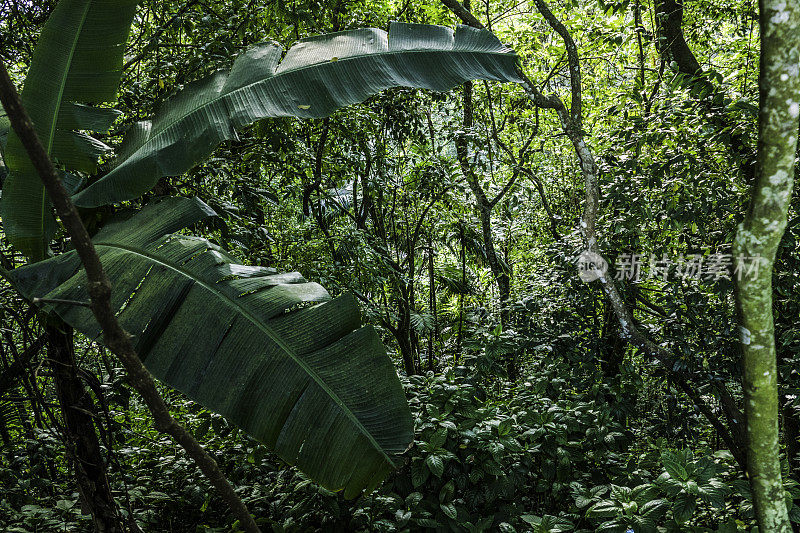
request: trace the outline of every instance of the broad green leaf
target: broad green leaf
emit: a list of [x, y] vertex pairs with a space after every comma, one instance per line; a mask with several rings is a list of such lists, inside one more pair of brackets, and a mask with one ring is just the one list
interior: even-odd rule
[[[122, 59], [137, 0], [61, 0], [44, 26], [27, 75], [21, 97], [47, 153], [59, 164], [70, 170], [93, 172], [96, 168], [98, 157], [107, 152], [108, 147], [81, 131], [106, 132], [118, 114], [114, 110], [83, 105], [114, 101], [122, 72]], [[5, 233], [12, 244], [33, 260], [39, 260], [48, 255], [48, 244], [55, 230], [50, 204], [40, 180], [19, 139], [13, 131], [8, 134], [4, 155], [8, 175], [4, 181], [0, 209]]]
[[425, 461], [429, 469], [435, 476], [439, 478], [443, 475], [444, 469], [444, 463], [442, 458], [436, 455], [429, 455]]
[[622, 509], [612, 501], [608, 500], [604, 500], [597, 503], [588, 509], [586, 512], [586, 517], [614, 517], [621, 513]]
[[719, 480], [715, 478], [709, 480], [706, 484], [702, 485], [700, 495], [701, 499], [707, 503], [718, 509], [724, 508], [725, 500], [725, 496], [728, 491], [728, 486]]
[[438, 449], [442, 448], [445, 443], [447, 439], [447, 428], [440, 427], [431, 435], [430, 440], [430, 445], [432, 449]]
[[673, 517], [678, 523], [682, 524], [689, 520], [692, 516], [696, 507], [696, 500], [695, 496], [684, 492], [678, 495], [675, 500], [672, 507]]
[[413, 508], [417, 506], [423, 499], [423, 495], [419, 492], [412, 492], [405, 498], [405, 503], [408, 508]]
[[436, 520], [428, 518], [414, 518], [414, 522], [423, 528], [433, 529], [437, 529], [442, 526]]
[[457, 511], [454, 505], [451, 503], [449, 504], [440, 504], [440, 508], [444, 514], [452, 520], [456, 520], [457, 516]]
[[665, 514], [668, 508], [668, 501], [664, 499], [654, 499], [645, 503], [640, 507], [639, 512], [642, 516], [650, 517], [656, 519]]
[[596, 528], [596, 532], [611, 533], [625, 533], [628, 529], [628, 522], [616, 519], [614, 520], [608, 521], [601, 524]]
[[629, 496], [640, 506], [641, 506], [657, 498], [658, 488], [651, 484], [643, 484], [632, 489]]
[[[360, 309], [351, 295], [332, 299], [321, 285], [306, 282], [298, 273], [277, 274], [273, 269], [235, 264], [223, 251], [205, 239], [172, 233], [215, 214], [200, 200], [172, 198], [147, 207], [130, 218], [106, 225], [93, 239], [113, 286], [112, 304], [123, 327], [134, 336], [136, 350], [146, 366], [156, 377], [230, 420], [325, 487], [351, 497], [378, 484], [395, 466], [396, 457], [405, 451], [413, 437], [413, 422], [396, 373], [374, 329], [360, 326]], [[74, 251], [12, 271], [12, 276], [24, 295], [73, 300], [88, 300], [86, 277]], [[56, 305], [53, 309], [68, 323], [91, 338], [100, 335], [99, 327], [87, 307]]]
[[388, 33], [379, 29], [367, 28], [324, 35], [304, 40], [293, 46], [279, 64], [282, 51], [277, 44], [261, 43], [238, 57], [229, 73], [221, 72], [186, 86], [178, 95], [166, 102], [154, 120], [136, 123], [126, 135], [112, 171], [73, 198], [78, 206], [93, 207], [135, 198], [147, 191], [162, 177], [180, 175], [208, 156], [220, 142], [236, 138], [236, 129], [268, 117], [324, 117], [343, 107], [360, 102], [385, 89], [401, 86], [444, 91], [471, 79], [519, 81], [515, 68], [517, 56], [488, 32], [462, 26], [455, 30], [439, 26], [393, 23]]
[[657, 529], [655, 521], [649, 517], [640, 516], [629, 517], [631, 529], [638, 533], [657, 533]]
[[430, 471], [425, 465], [424, 461], [418, 457], [412, 458], [411, 471], [412, 484], [416, 488], [422, 486], [426, 482], [430, 475]]
[[685, 466], [685, 462], [681, 454], [676, 453], [669, 451], [664, 451], [661, 456], [661, 461], [664, 468], [669, 475], [675, 479], [682, 481], [686, 481], [688, 478], [688, 473]]

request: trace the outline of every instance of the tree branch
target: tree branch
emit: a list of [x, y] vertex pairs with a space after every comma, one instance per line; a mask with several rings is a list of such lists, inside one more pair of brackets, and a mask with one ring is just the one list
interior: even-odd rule
[[172, 417], [165, 402], [158, 392], [153, 378], [144, 366], [135, 351], [129, 334], [121, 327], [110, 305], [111, 285], [88, 233], [51, 161], [37, 136], [33, 125], [9, 76], [4, 64], [0, 63], [0, 99], [15, 130], [27, 152], [55, 207], [57, 214], [66, 228], [87, 275], [92, 311], [103, 331], [104, 344], [120, 359], [129, 375], [131, 385], [139, 392], [153, 415], [155, 425], [158, 430], [171, 436], [180, 444], [208, 478], [231, 508], [245, 530], [252, 533], [261, 532], [251, 515], [213, 458], [184, 427]]

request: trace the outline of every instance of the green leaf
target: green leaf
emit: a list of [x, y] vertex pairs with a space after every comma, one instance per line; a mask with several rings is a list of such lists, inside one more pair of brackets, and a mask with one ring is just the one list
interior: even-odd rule
[[664, 499], [654, 499], [645, 503], [640, 507], [639, 512], [642, 516], [650, 517], [655, 519], [660, 517], [665, 514], [669, 507], [668, 501]]
[[692, 516], [696, 507], [696, 497], [685, 492], [678, 495], [672, 507], [673, 517], [678, 523], [682, 524], [689, 520]]
[[61, 499], [63, 500], [58, 500], [56, 503], [56, 507], [61, 510], [66, 510], [70, 509], [75, 505], [76, 501], [69, 500], [65, 500]]
[[433, 519], [427, 518], [417, 518], [413, 521], [423, 528], [434, 529], [441, 527], [440, 523]]
[[[204, 239], [172, 233], [214, 214], [209, 207], [197, 199], [172, 198], [146, 207], [128, 219], [108, 224], [92, 239], [114, 287], [111, 304], [124, 328], [133, 335], [137, 352], [149, 370], [158, 378], [239, 426], [325, 487], [351, 497], [378, 484], [395, 466], [395, 461], [413, 438], [413, 422], [393, 365], [373, 328], [360, 328], [360, 310], [352, 295], [332, 299], [320, 285], [306, 282], [298, 273], [278, 274], [272, 269], [234, 264], [223, 251]], [[11, 274], [25, 296], [88, 300], [86, 277], [74, 252], [14, 270]], [[99, 327], [87, 307], [55, 305], [54, 310], [68, 323], [92, 339], [100, 334]]]
[[186, 86], [183, 91], [165, 103], [161, 111], [153, 120], [134, 125], [126, 136], [112, 171], [76, 196], [74, 200], [78, 206], [93, 207], [135, 198], [147, 191], [162, 177], [182, 174], [209, 155], [220, 142], [236, 138], [236, 129], [268, 117], [324, 117], [343, 107], [357, 103], [385, 89], [401, 86], [444, 91], [471, 79], [519, 81], [515, 68], [517, 56], [488, 32], [460, 25], [456, 31], [440, 26], [392, 23], [388, 34], [381, 29], [367, 28], [317, 36], [301, 41], [289, 50], [279, 65], [282, 49], [272, 42], [257, 45], [238, 57], [229, 73], [220, 72]]
[[685, 481], [688, 479], [688, 474], [686, 470], [682, 456], [670, 451], [665, 451], [661, 456], [662, 465], [670, 476], [678, 480]]
[[436, 455], [430, 455], [424, 460], [429, 469], [436, 477], [441, 478], [444, 471], [444, 463], [442, 458]]
[[608, 500], [604, 500], [597, 503], [588, 509], [586, 512], [586, 517], [612, 517], [616, 516], [622, 512], [622, 509], [612, 501]]
[[405, 498], [405, 503], [408, 508], [413, 508], [417, 506], [423, 499], [423, 495], [419, 492], [412, 492]]
[[412, 515], [411, 511], [406, 511], [399, 508], [395, 513], [395, 520], [400, 526], [405, 525], [410, 519]]
[[440, 508], [445, 515], [454, 520], [458, 519], [457, 518], [457, 511], [454, 505], [452, 503], [448, 504], [440, 504]]
[[453, 494], [455, 490], [455, 486], [452, 480], [450, 480], [440, 489], [439, 496], [439, 501], [442, 503], [448, 502], [453, 499]]
[[424, 484], [430, 476], [430, 472], [422, 458], [416, 457], [412, 460], [411, 471], [412, 483], [414, 488], [418, 488]]
[[[42, 31], [20, 96], [34, 124], [37, 133], [48, 154], [60, 164], [71, 170], [94, 172], [98, 157], [108, 151], [108, 147], [79, 130], [106, 132], [118, 114], [113, 110], [80, 105], [114, 101], [122, 72], [123, 53], [136, 7], [137, 0], [121, 0], [114, 2], [99, 0], [60, 0]], [[10, 131], [4, 153], [8, 175], [3, 184], [2, 202], [0, 208], [4, 231], [12, 244], [33, 260], [39, 260], [49, 255], [47, 246], [55, 231], [55, 224], [44, 188], [19, 138]]]
[[431, 436], [429, 443], [433, 449], [440, 449], [445, 444], [447, 437], [447, 428], [439, 427]]
[[500, 422], [497, 429], [499, 436], [504, 436], [510, 433], [513, 426], [513, 419], [507, 418]]

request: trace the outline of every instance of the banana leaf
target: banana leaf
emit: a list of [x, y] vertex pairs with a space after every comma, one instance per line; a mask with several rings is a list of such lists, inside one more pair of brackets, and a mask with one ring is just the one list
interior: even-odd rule
[[[112, 109], [86, 105], [114, 101], [121, 76], [122, 59], [137, 0], [61, 0], [56, 7], [42, 30], [21, 95], [23, 103], [48, 154], [60, 165], [70, 170], [92, 173], [96, 170], [98, 158], [110, 151], [109, 147], [88, 135], [85, 131], [106, 132], [119, 113]], [[49, 255], [48, 244], [55, 232], [55, 221], [43, 186], [18, 137], [10, 131], [3, 153], [8, 174], [4, 180], [0, 210], [4, 231], [11, 243], [31, 259], [38, 260]]]
[[[331, 299], [326, 290], [294, 273], [280, 274], [268, 268], [235, 264], [224, 251], [202, 238], [173, 233], [215, 214], [208, 206], [196, 199], [172, 198], [150, 206], [125, 219], [107, 225], [93, 239], [107, 273], [114, 283], [112, 304], [124, 328], [134, 336], [135, 348], [147, 368], [158, 378], [231, 421], [324, 486], [352, 497], [375, 486], [392, 470], [413, 439], [413, 422], [393, 364], [372, 327], [360, 327], [360, 310], [353, 296], [344, 295]], [[25, 296], [87, 301], [87, 278], [74, 251], [11, 271], [12, 279]], [[51, 306], [66, 322], [93, 339], [101, 333], [89, 308], [60, 304]]]
[[220, 142], [236, 138], [236, 129], [268, 117], [324, 117], [343, 107], [360, 102], [385, 89], [402, 86], [444, 91], [471, 79], [519, 81], [515, 68], [517, 56], [488, 32], [460, 25], [456, 30], [440, 26], [393, 23], [388, 33], [380, 29], [368, 28], [323, 35], [304, 40], [290, 48], [280, 64], [281, 49], [277, 44], [264, 43], [253, 47], [235, 61], [230, 72], [220, 72], [187, 86], [165, 104], [153, 120], [134, 124], [125, 137], [111, 171], [101, 179], [76, 195], [73, 199], [78, 206], [93, 207], [133, 199], [148, 191], [161, 177], [180, 175], [207, 157]]

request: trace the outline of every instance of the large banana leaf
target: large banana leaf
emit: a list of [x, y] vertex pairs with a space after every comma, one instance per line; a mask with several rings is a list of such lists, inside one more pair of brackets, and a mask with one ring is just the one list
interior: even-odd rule
[[[71, 170], [94, 172], [99, 156], [109, 150], [107, 146], [80, 131], [106, 132], [117, 115], [114, 110], [83, 105], [114, 101], [121, 74], [122, 58], [137, 0], [60, 0], [43, 29], [22, 92], [22, 99], [46, 150], [56, 162]], [[56, 228], [49, 202], [40, 180], [17, 135], [10, 131], [4, 153], [5, 163], [9, 174], [4, 181], [0, 210], [4, 230], [11, 243], [32, 259], [39, 260], [47, 255], [47, 246]]]
[[147, 191], [162, 177], [182, 174], [210, 154], [220, 142], [235, 138], [235, 129], [268, 117], [324, 117], [345, 106], [357, 103], [385, 89], [400, 86], [432, 89], [442, 91], [471, 79], [519, 81], [515, 69], [516, 55], [488, 32], [462, 26], [455, 30], [439, 26], [393, 23], [388, 32], [369, 28], [312, 37], [293, 46], [279, 65], [282, 49], [277, 44], [259, 44], [238, 58], [229, 73], [220, 72], [190, 85], [166, 103], [153, 120], [136, 123], [125, 137], [113, 169], [104, 177], [74, 197], [78, 206], [93, 207], [137, 197]]
[[[332, 300], [320, 285], [306, 282], [298, 273], [278, 274], [272, 269], [234, 264], [223, 251], [201, 238], [172, 233], [214, 213], [199, 200], [173, 198], [145, 208], [127, 220], [106, 225], [93, 240], [114, 286], [112, 304], [123, 326], [133, 335], [139, 356], [155, 376], [232, 421], [327, 488], [353, 496], [376, 485], [395, 467], [394, 462], [412, 441], [413, 426], [406, 400], [393, 366], [373, 328], [360, 326], [360, 310], [349, 294]], [[14, 270], [12, 276], [24, 295], [86, 301], [86, 278], [74, 251]], [[99, 327], [87, 307], [58, 304], [53, 308], [65, 321], [92, 338], [100, 334]]]

